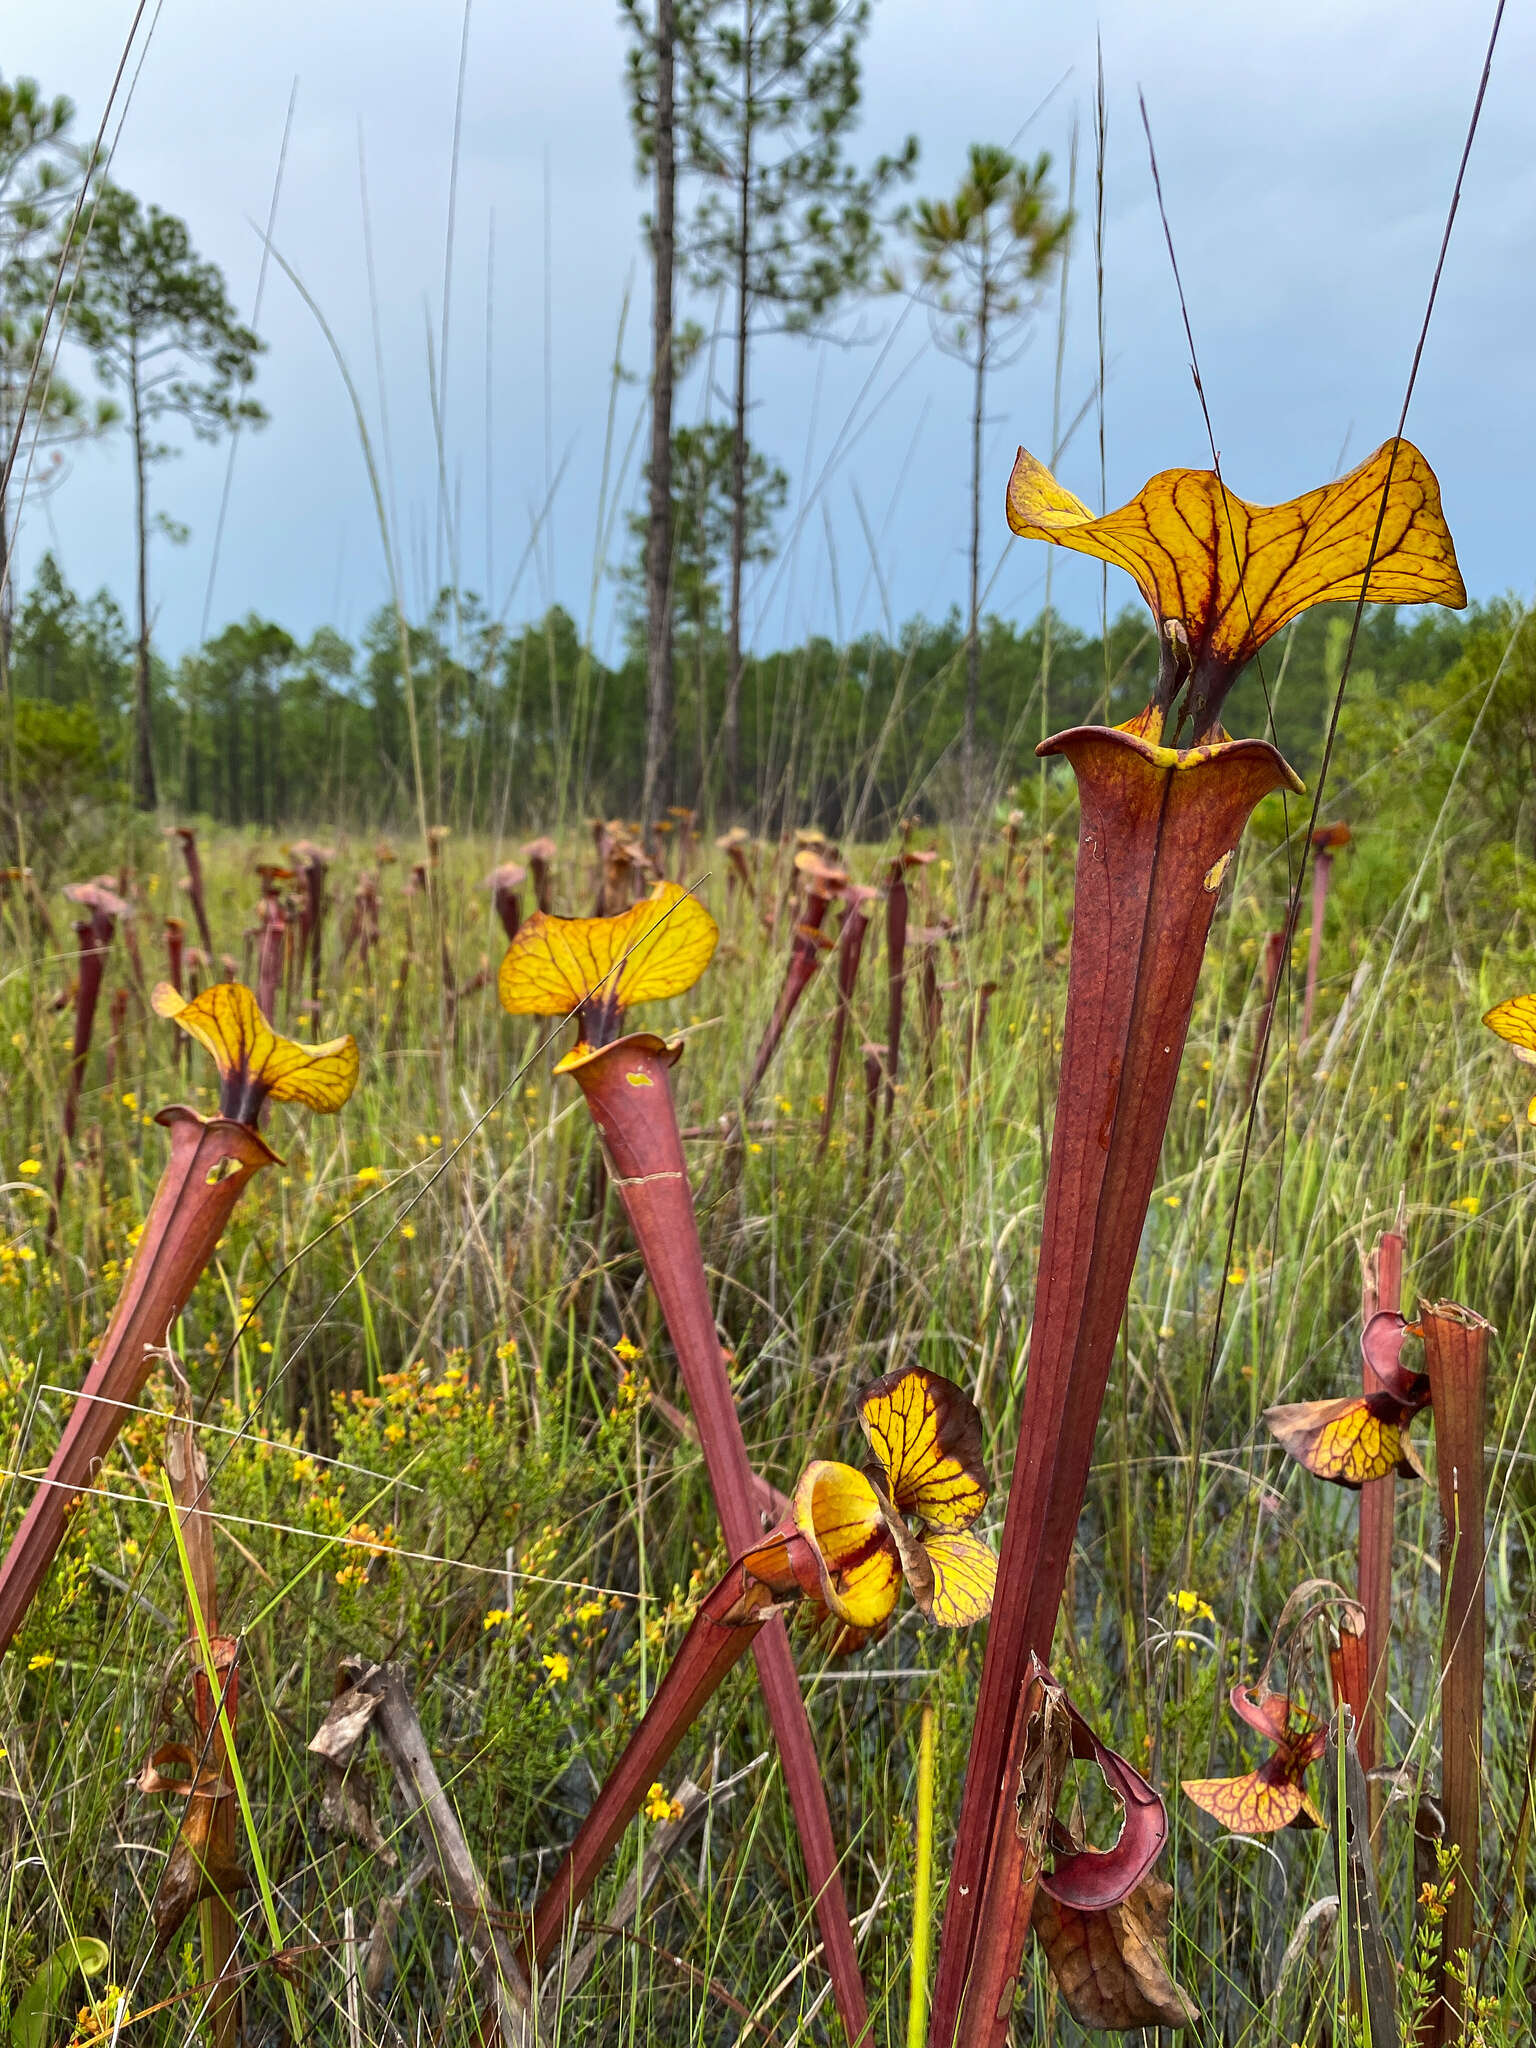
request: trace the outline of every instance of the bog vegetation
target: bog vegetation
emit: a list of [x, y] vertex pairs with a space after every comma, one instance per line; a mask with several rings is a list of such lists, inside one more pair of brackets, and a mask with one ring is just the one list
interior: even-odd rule
[[[249, 616], [172, 662], [151, 644], [147, 489], [167, 419], [208, 435], [257, 426], [257, 341], [179, 226], [68, 153], [69, 106], [5, 87], [0, 426], [50, 447], [126, 424], [140, 460], [138, 617], [73, 591], [51, 555], [3, 618], [6, 867], [0, 877], [0, 2027], [14, 2043], [866, 2041], [940, 2047], [1164, 2029], [1236, 2044], [1516, 2042], [1530, 2029], [1532, 1275], [1524, 1196], [1533, 1122], [1514, 1055], [1536, 1060], [1531, 830], [1536, 641], [1516, 600], [1468, 605], [1430, 463], [1396, 437], [1345, 477], [1270, 511], [1193, 468], [1098, 518], [1022, 452], [1005, 501], [1013, 534], [1111, 561], [1145, 600], [1093, 634], [986, 616], [981, 469], [966, 609], [851, 644], [743, 645], [742, 580], [773, 562], [786, 479], [745, 441], [754, 322], [816, 330], [905, 236], [919, 294], [970, 371], [974, 420], [1073, 236], [1048, 166], [977, 149], [956, 196], [893, 211], [917, 150], [849, 163], [865, 6], [723, 9], [625, 5], [657, 291], [649, 475], [626, 569], [629, 642], [612, 668], [564, 611], [511, 630], [456, 586], [411, 618], [396, 594], [356, 645]], [[672, 430], [673, 268], [736, 299], [730, 421], [710, 435]], [[54, 277], [79, 263], [81, 342], [128, 411], [35, 384]], [[1307, 797], [1346, 681], [1325, 803]]]

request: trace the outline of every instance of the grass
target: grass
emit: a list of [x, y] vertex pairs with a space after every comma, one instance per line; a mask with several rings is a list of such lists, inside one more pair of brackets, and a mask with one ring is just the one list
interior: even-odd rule
[[[414, 1840], [377, 1757], [366, 1763], [383, 1854], [323, 1831], [314, 1735], [346, 1656], [401, 1659], [439, 1769], [496, 1903], [514, 1922], [558, 1854], [686, 1622], [691, 1590], [722, 1562], [700, 1457], [647, 1406], [647, 1385], [678, 1398], [671, 1358], [575, 1087], [551, 1081], [547, 1033], [504, 1016], [487, 988], [447, 1028], [421, 906], [403, 990], [402, 865], [384, 871], [384, 940], [369, 975], [329, 967], [321, 1030], [357, 1033], [364, 1080], [337, 1121], [275, 1113], [268, 1134], [284, 1161], [249, 1190], [176, 1338], [209, 1429], [222, 1625], [245, 1633], [238, 1753], [289, 1973], [276, 1971], [263, 1904], [241, 1899], [248, 2040], [285, 2039], [290, 1993], [316, 2043], [476, 2039], [472, 1968], [432, 1877], [409, 1886]], [[1533, 982], [1536, 941], [1519, 895], [1496, 913], [1459, 859], [1455, 796], [1431, 845], [1408, 845], [1380, 775], [1335, 874], [1317, 1033], [1271, 1062], [1228, 1261], [1263, 936], [1281, 922], [1288, 861], [1275, 799], [1261, 813], [1219, 913], [1109, 1398], [1054, 1661], [1085, 1714], [1169, 1795], [1174, 1968], [1205, 2014], [1202, 2039], [1254, 2045], [1332, 2039], [1338, 1986], [1318, 1902], [1339, 1888], [1326, 1836], [1227, 1839], [1177, 1795], [1177, 1781], [1255, 1762], [1225, 1704], [1228, 1684], [1255, 1671], [1286, 1593], [1312, 1573], [1354, 1584], [1355, 1502], [1287, 1464], [1259, 1420], [1271, 1402], [1356, 1389], [1361, 1254], [1407, 1198], [1408, 1295], [1457, 1297], [1493, 1319], [1484, 1912], [1486, 2039], [1520, 2039], [1531, 1935], [1514, 1863], [1530, 1712], [1532, 1334], [1536, 1313], [1520, 1071], [1477, 1021], [1487, 1004]], [[1023, 1372], [1069, 940], [1073, 821], [1056, 782], [1029, 878], [945, 955], [945, 1020], [928, 1080], [914, 987], [890, 1155], [864, 1167], [860, 1062], [848, 1056], [831, 1148], [816, 1156], [835, 977], [818, 974], [755, 1103], [745, 1143], [720, 1136], [777, 990], [782, 960], [718, 873], [704, 886], [725, 936], [704, 982], [651, 1024], [688, 1033], [676, 1082], [716, 1299], [753, 1459], [786, 1488], [807, 1456], [852, 1453], [856, 1389], [913, 1358], [973, 1389], [986, 1421], [999, 1526]], [[168, 1372], [124, 1436], [0, 1679], [0, 2015], [71, 1936], [100, 1936], [133, 2013], [124, 2041], [182, 2042], [201, 2030], [194, 1922], [155, 1960], [148, 1907], [177, 1816], [128, 1785], [149, 1750], [189, 1730], [181, 1577], [158, 1482]], [[47, 957], [9, 899], [0, 1010], [12, 1078], [0, 1097], [0, 1435], [6, 1473], [40, 1467], [115, 1291], [162, 1155], [148, 1112], [178, 1098], [211, 1108], [213, 1075], [135, 1002], [109, 1084], [104, 1000], [55, 1256], [44, 1229], [67, 1050], [68, 959]], [[731, 1678], [678, 1760], [697, 1781], [736, 1779], [562, 2012], [560, 2041], [833, 2040], [791, 1821], [749, 1665]], [[908, 2012], [920, 1722], [935, 1707], [938, 1877], [957, 1806], [982, 1645], [927, 1629], [908, 1603], [884, 1642], [840, 1668], [802, 1660], [880, 2039], [902, 2039]], [[1401, 1486], [1387, 1758], [1434, 1778], [1439, 1607], [1433, 1487]], [[445, 929], [460, 983], [503, 947], [483, 879], [502, 849], [452, 838], [441, 878]], [[266, 843], [230, 833], [204, 839], [214, 936], [237, 954]], [[1398, 1955], [1414, 1951], [1412, 1800], [1390, 1799], [1381, 1837], [1383, 1911]], [[174, 852], [147, 841], [90, 853], [134, 863], [146, 970], [158, 971], [158, 915], [177, 906]], [[970, 845], [940, 833], [943, 862], [912, 876], [914, 927], [964, 904]], [[1022, 2038], [1077, 2039], [1032, 1949], [1016, 2022]], [[883, 1034], [885, 959], [872, 931], [855, 1006], [861, 1036]], [[967, 987], [999, 981], [970, 1091], [962, 1083]], [[556, 886], [562, 908], [588, 907], [590, 852], [572, 838]], [[339, 837], [329, 944], [368, 839]], [[599, 1925], [642, 1853], [640, 1822], [594, 1902]], [[348, 2015], [347, 1929], [373, 1958]], [[889, 848], [844, 849], [857, 879], [876, 880]], [[1181, 1588], [1210, 1602], [1214, 1623], [1179, 1613]], [[2, 1480], [0, 1515], [15, 1520], [25, 1488]], [[1298, 1671], [1291, 1685], [1317, 1702], [1326, 1674]], [[395, 1912], [392, 1950], [369, 1938]]]

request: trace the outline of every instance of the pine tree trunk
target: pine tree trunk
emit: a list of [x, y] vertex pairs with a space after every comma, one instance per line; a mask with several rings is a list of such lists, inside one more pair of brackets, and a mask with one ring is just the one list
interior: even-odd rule
[[647, 833], [671, 798], [674, 709], [672, 590], [672, 493], [673, 317], [675, 245], [675, 143], [674, 120], [675, 29], [674, 0], [656, 0], [656, 66], [655, 199], [652, 231], [653, 281], [653, 336], [650, 489], [646, 554], [647, 645], [647, 732], [641, 811]]
[[969, 570], [969, 593], [963, 747], [963, 775], [964, 803], [968, 820], [974, 816], [976, 801], [977, 724], [980, 661], [979, 624], [981, 532], [981, 480], [985, 374], [987, 350], [987, 315], [986, 288], [983, 284], [979, 325], [972, 422], [971, 519]]
[[135, 480], [135, 532], [137, 556], [137, 633], [134, 692], [135, 752], [134, 763], [134, 794], [137, 807], [148, 812], [156, 807], [157, 797], [152, 741], [147, 556], [147, 467], [136, 349], [130, 355], [130, 398]]
[[742, 590], [746, 529], [747, 459], [746, 427], [748, 360], [750, 222], [753, 68], [751, 5], [748, 0], [744, 41], [742, 120], [737, 232], [737, 319], [731, 471], [731, 542], [726, 694], [724, 712], [725, 808], [732, 811], [740, 802], [740, 701], [742, 677]]

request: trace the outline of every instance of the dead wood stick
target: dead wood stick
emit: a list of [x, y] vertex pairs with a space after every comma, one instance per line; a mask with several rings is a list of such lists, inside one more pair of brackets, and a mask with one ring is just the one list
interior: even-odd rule
[[492, 1978], [501, 2037], [507, 2048], [523, 2048], [532, 2041], [531, 2004], [528, 1981], [505, 1936], [492, 1921], [483, 1884], [454, 1810], [435, 1769], [419, 1721], [397, 1666], [376, 1667], [357, 1678], [357, 1689], [377, 1694], [380, 1703], [372, 1722], [425, 1850], [433, 1859], [441, 1875], [453, 1913], [483, 1973]]

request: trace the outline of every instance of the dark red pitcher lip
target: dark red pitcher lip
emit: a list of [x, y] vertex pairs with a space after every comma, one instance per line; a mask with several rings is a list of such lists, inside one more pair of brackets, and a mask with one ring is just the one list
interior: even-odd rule
[[1070, 754], [1074, 745], [1086, 740], [1105, 741], [1121, 746], [1155, 766], [1176, 770], [1193, 770], [1218, 760], [1244, 759], [1271, 762], [1276, 772], [1276, 787], [1285, 786], [1298, 795], [1305, 792], [1304, 781], [1270, 742], [1254, 737], [1224, 737], [1184, 749], [1164, 746], [1127, 727], [1089, 723], [1066, 729], [1039, 742], [1034, 750], [1039, 758]]

